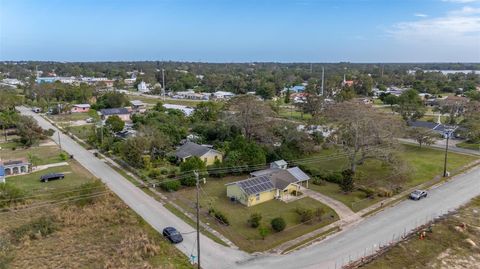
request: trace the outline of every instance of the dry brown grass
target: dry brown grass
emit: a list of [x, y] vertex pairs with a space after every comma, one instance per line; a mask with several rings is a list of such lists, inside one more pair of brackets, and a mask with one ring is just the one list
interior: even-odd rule
[[[188, 261], [181, 253], [168, 243], [155, 231], [147, 225], [113, 194], [108, 194], [94, 203], [86, 206], [66, 205], [7, 215], [0, 215], [0, 245], [0, 268], [141, 268], [190, 268]], [[36, 235], [23, 237], [17, 242], [11, 241], [13, 230], [40, 217], [47, 216], [54, 219], [56, 231], [46, 236]]]

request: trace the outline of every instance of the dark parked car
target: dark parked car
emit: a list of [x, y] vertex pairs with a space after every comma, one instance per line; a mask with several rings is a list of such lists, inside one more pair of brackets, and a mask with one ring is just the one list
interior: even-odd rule
[[183, 241], [183, 237], [182, 236], [175, 228], [171, 227], [166, 227], [163, 231], [163, 236], [165, 236], [171, 243], [175, 244], [179, 243]]
[[427, 192], [423, 190], [416, 190], [412, 192], [409, 196], [410, 199], [415, 200], [419, 200], [423, 198], [426, 198], [427, 196]]
[[40, 176], [40, 180], [42, 182], [48, 182], [50, 180], [62, 179], [66, 176], [62, 173], [51, 173]]

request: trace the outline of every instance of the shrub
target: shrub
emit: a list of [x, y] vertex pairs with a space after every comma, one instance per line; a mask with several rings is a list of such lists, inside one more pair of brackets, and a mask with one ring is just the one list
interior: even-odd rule
[[59, 155], [60, 160], [65, 161], [70, 157], [64, 152], [61, 152]]
[[266, 238], [266, 237], [270, 232], [268, 228], [263, 226], [260, 226], [258, 229], [260, 235], [263, 240]]
[[319, 209], [318, 207], [315, 211], [315, 217], [319, 220], [321, 220], [323, 216], [325, 213], [325, 212], [324, 208], [319, 207]]
[[154, 169], [150, 169], [148, 173], [148, 176], [152, 178], [157, 179], [160, 177], [161, 173], [160, 169], [156, 168], [152, 168]]
[[43, 216], [38, 219], [14, 229], [10, 232], [14, 241], [20, 241], [23, 237], [27, 236], [31, 239], [37, 239], [39, 235], [44, 237], [56, 231], [57, 229], [54, 218], [50, 217]]
[[191, 176], [186, 176], [188, 177], [184, 177], [180, 179], [180, 181], [181, 185], [188, 186], [194, 186], [196, 185], [196, 181], [195, 177]]
[[338, 172], [333, 172], [327, 175], [326, 174], [325, 180], [329, 182], [336, 183], [341, 183], [343, 178], [342, 173]]
[[349, 192], [353, 191], [354, 187], [354, 179], [353, 177], [354, 173], [352, 170], [349, 169], [342, 171], [342, 179], [339, 185], [343, 192]]
[[173, 192], [179, 190], [181, 184], [180, 183], [178, 180], [172, 180], [174, 181], [170, 181], [164, 182], [160, 184], [160, 188], [164, 190], [169, 192]]
[[279, 232], [284, 230], [286, 226], [285, 220], [282, 217], [278, 217], [271, 220], [271, 226], [274, 231]]
[[262, 215], [259, 213], [252, 213], [250, 216], [250, 217], [247, 222], [252, 228], [256, 228], [259, 227], [261, 219], [262, 219]]
[[9, 183], [4, 183], [6, 184], [0, 184], [0, 208], [13, 204], [23, 202], [23, 198], [24, 194], [22, 190]]
[[378, 188], [378, 196], [383, 197], [391, 197], [393, 194], [394, 193], [390, 190], [383, 188]]
[[375, 192], [373, 189], [365, 187], [361, 187], [357, 189], [364, 193], [365, 193], [367, 199], [368, 198], [374, 198]]
[[317, 185], [323, 185], [325, 184], [324, 180], [321, 179], [323, 178], [315, 177], [312, 179], [312, 184]]
[[313, 219], [314, 214], [313, 210], [304, 208], [296, 208], [295, 211], [300, 217], [300, 222], [304, 223], [309, 221]]
[[215, 210], [214, 212], [214, 216], [217, 220], [218, 221], [222, 224], [223, 224], [227, 226], [229, 226], [230, 223], [229, 222], [228, 218], [220, 211]]

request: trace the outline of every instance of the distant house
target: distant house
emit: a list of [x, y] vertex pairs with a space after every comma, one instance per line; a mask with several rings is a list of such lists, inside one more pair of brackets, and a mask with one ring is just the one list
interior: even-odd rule
[[231, 92], [221, 91], [217, 91], [213, 93], [212, 94], [213, 98], [216, 99], [229, 99], [235, 96], [235, 94]]
[[146, 83], [143, 81], [141, 81], [138, 85], [137, 87], [138, 91], [142, 93], [146, 93], [150, 92], [149, 88], [148, 88]]
[[204, 161], [206, 165], [210, 165], [214, 164], [217, 160], [221, 162], [223, 158], [222, 153], [216, 150], [209, 146], [204, 145], [200, 145], [192, 142], [188, 142], [178, 148], [173, 154], [176, 158], [183, 162], [184, 161], [191, 157], [197, 157]]
[[90, 104], [74, 104], [71, 110], [71, 113], [82, 113], [89, 112], [90, 108]]
[[23, 159], [20, 159], [16, 160], [10, 160], [2, 162], [0, 162], [0, 166], [2, 167], [3, 171], [4, 177], [12, 175], [23, 174], [30, 173], [32, 170], [32, 164], [27, 161], [27, 160]]
[[130, 100], [131, 106], [133, 111], [143, 113], [146, 111], [146, 104], [139, 100], [132, 100], [131, 102]]
[[422, 128], [429, 129], [445, 138], [450, 134], [450, 137], [455, 137], [457, 136], [458, 126], [450, 127], [443, 124], [439, 122], [419, 121], [414, 121], [408, 123], [409, 126], [415, 128]]
[[271, 163], [269, 169], [258, 171], [251, 173], [251, 177], [247, 179], [226, 184], [227, 190], [227, 196], [231, 199], [239, 202], [247, 206], [251, 206], [275, 199], [286, 200], [298, 194], [300, 187], [304, 182], [308, 188], [308, 180], [311, 178], [298, 167], [287, 168], [287, 163], [282, 160]]
[[169, 104], [163, 104], [163, 107], [167, 109], [174, 109], [182, 111], [186, 116], [190, 116], [194, 111], [194, 108], [188, 107], [183, 105]]
[[110, 108], [108, 109], [101, 109], [98, 113], [102, 120], [106, 120], [107, 119], [111, 116], [116, 115], [120, 117], [123, 121], [130, 121], [130, 111], [126, 108]]

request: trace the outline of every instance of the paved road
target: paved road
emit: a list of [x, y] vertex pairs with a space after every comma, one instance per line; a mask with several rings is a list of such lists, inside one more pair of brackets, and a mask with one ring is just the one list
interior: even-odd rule
[[[456, 208], [467, 202], [474, 197], [480, 195], [480, 168], [476, 167], [467, 173], [460, 175], [453, 180], [429, 192], [429, 198], [419, 201], [404, 201], [393, 207], [356, 223], [351, 227], [319, 243], [284, 256], [274, 255], [267, 255], [253, 256], [246, 253], [219, 245], [202, 235], [202, 263], [204, 268], [272, 268], [276, 269], [303, 268], [321, 268], [332, 269], [339, 266], [350, 258], [356, 258], [377, 248], [379, 243], [385, 243], [435, 216]], [[192, 228], [171, 213], [158, 202], [137, 188], [123, 177], [68, 137], [62, 134], [61, 138], [62, 146], [67, 152], [74, 154], [76, 159], [95, 175], [103, 180], [122, 200], [156, 229], [160, 231], [167, 225], [177, 226], [182, 231], [192, 231]], [[177, 246], [184, 253], [189, 255], [195, 243], [194, 234], [186, 234], [184, 243]], [[41, 117], [24, 108], [19, 108], [22, 113], [34, 116], [43, 128], [55, 128]], [[56, 133], [53, 139], [57, 139]]]
[[[449, 152], [456, 152], [465, 154], [476, 155], [480, 155], [480, 149], [478, 150], [467, 149], [459, 147], [456, 146], [456, 144], [461, 142], [463, 142], [459, 140], [455, 140], [451, 139], [450, 141], [449, 139]], [[433, 144], [425, 147], [431, 147], [439, 149], [444, 150], [446, 146], [446, 139], [441, 139], [443, 140], [438, 140]], [[405, 143], [413, 144], [418, 145], [418, 143], [412, 139], [399, 138], [398, 140]]]
[[[160, 232], [167, 226], [175, 226], [179, 231], [189, 233], [184, 235], [184, 242], [177, 245], [178, 249], [188, 256], [192, 255], [192, 249], [196, 254], [196, 233], [190, 233], [195, 230], [193, 228], [174, 215], [157, 201], [138, 188], [102, 161], [100, 160], [69, 137], [60, 132], [60, 139], [62, 148], [70, 154], [73, 154], [75, 159], [95, 176], [99, 178], [132, 209], [144, 219], [154, 228]], [[201, 259], [202, 267], [207, 268], [217, 268], [221, 265], [227, 267], [231, 267], [235, 266], [235, 261], [245, 259], [249, 256], [246, 253], [223, 246], [216, 243], [207, 237], [202, 235], [201, 238]], [[23, 114], [33, 116], [42, 128], [47, 129], [51, 128], [57, 131], [52, 137], [55, 142], [58, 143], [58, 131], [54, 126], [40, 116], [23, 107], [16, 107]]]

